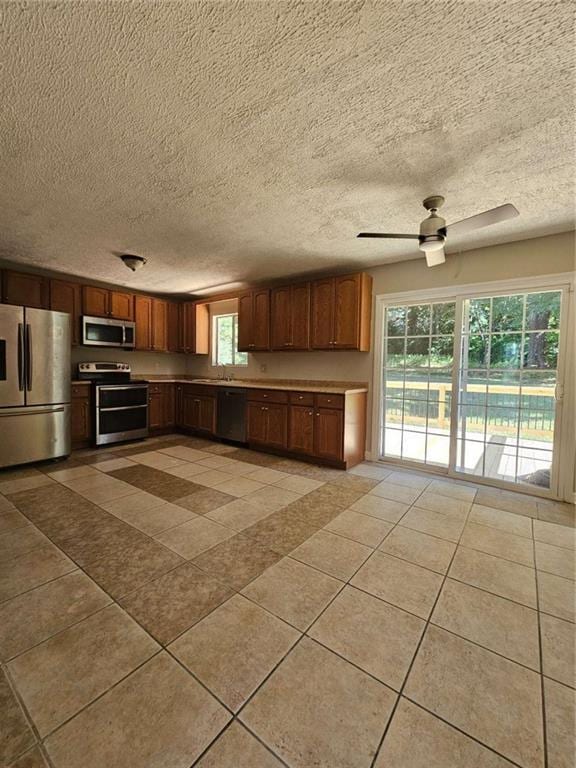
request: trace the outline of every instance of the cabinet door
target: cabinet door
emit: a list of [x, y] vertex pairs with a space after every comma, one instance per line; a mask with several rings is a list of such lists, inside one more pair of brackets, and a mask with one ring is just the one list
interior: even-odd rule
[[319, 457], [330, 459], [342, 460], [343, 452], [343, 411], [334, 409], [319, 408], [315, 412], [314, 437], [314, 454]]
[[134, 320], [134, 296], [130, 293], [115, 291], [110, 291], [110, 302], [109, 306], [110, 312], [110, 316], [116, 319], [130, 321]]
[[216, 403], [215, 398], [207, 396], [199, 396], [198, 413], [198, 421], [197, 428], [210, 433], [214, 433], [215, 431]]
[[334, 303], [333, 299], [334, 293], [334, 281], [331, 277], [327, 279], [315, 281], [312, 285], [311, 333], [311, 347], [314, 349], [333, 349], [333, 329]]
[[251, 351], [253, 348], [252, 329], [253, 325], [253, 298], [252, 293], [247, 293], [240, 296], [238, 302], [238, 347], [239, 351]]
[[79, 396], [72, 396], [71, 401], [71, 438], [73, 446], [83, 444], [91, 440], [92, 436], [92, 419], [89, 393]]
[[167, 335], [167, 347], [169, 352], [184, 352], [184, 347], [183, 336], [184, 336], [182, 304], [174, 302], [168, 302], [167, 321], [168, 326]]
[[310, 320], [311, 308], [310, 283], [292, 285], [291, 296], [291, 318], [292, 328], [291, 349], [300, 350], [305, 350], [310, 348]]
[[265, 413], [267, 418], [266, 431], [266, 444], [272, 447], [287, 449], [288, 443], [288, 406], [280, 404], [271, 404], [266, 407]]
[[83, 310], [83, 314], [91, 316], [102, 317], [109, 317], [109, 290], [91, 286], [83, 286], [82, 290]]
[[289, 349], [293, 346], [292, 331], [292, 291], [290, 286], [276, 288], [271, 290], [270, 297], [270, 313], [271, 347], [274, 350], [280, 350]]
[[64, 312], [70, 314], [71, 330], [71, 337], [73, 346], [80, 343], [81, 290], [80, 284], [61, 280], [52, 279], [50, 282], [50, 310]]
[[164, 419], [164, 402], [163, 393], [160, 391], [149, 394], [148, 413], [149, 425], [149, 429], [159, 429], [165, 426]]
[[185, 302], [183, 310], [183, 328], [184, 350], [189, 353], [195, 353], [195, 336], [196, 332], [195, 327], [195, 304], [192, 302]]
[[135, 298], [135, 321], [136, 325], [135, 346], [137, 350], [152, 350], [152, 298], [138, 295]]
[[268, 289], [253, 292], [253, 300], [252, 349], [255, 351], [266, 350], [270, 350], [270, 291]]
[[48, 289], [49, 285], [47, 278], [41, 276], [5, 270], [2, 276], [2, 299], [3, 303], [26, 306], [34, 308], [47, 309], [49, 305]]
[[358, 274], [341, 276], [334, 279], [334, 325], [333, 348], [358, 348], [359, 342], [359, 316], [361, 276]]
[[290, 406], [289, 417], [289, 437], [288, 448], [292, 451], [310, 454], [314, 453], [314, 409], [311, 407], [299, 406]]
[[175, 404], [175, 384], [169, 383], [162, 385], [163, 390], [164, 410], [164, 423], [166, 427], [171, 427], [176, 423]]
[[152, 349], [156, 351], [167, 351], [168, 346], [167, 337], [168, 328], [167, 327], [168, 320], [167, 311], [167, 302], [157, 299], [152, 299], [152, 324], [151, 322]]
[[181, 426], [191, 429], [196, 429], [198, 424], [198, 410], [199, 398], [184, 389], [182, 394], [181, 417]]
[[184, 412], [183, 389], [183, 385], [175, 385], [174, 394], [174, 408], [175, 424], [179, 427], [184, 426]]
[[269, 406], [264, 406], [257, 403], [248, 403], [247, 414], [247, 428], [248, 440], [252, 442], [267, 443], [267, 425], [266, 408]]

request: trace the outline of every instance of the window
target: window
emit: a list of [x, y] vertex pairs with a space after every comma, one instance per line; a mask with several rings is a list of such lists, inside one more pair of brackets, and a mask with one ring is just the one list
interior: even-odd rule
[[237, 347], [238, 327], [238, 313], [231, 313], [222, 315], [214, 315], [212, 331], [213, 347], [212, 364], [216, 366], [218, 365], [233, 366], [245, 366], [248, 364], [247, 353], [238, 351]]

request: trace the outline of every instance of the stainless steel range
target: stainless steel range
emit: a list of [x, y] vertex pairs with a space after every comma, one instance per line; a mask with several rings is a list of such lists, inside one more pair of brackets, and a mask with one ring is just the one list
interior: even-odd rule
[[94, 413], [96, 445], [101, 445], [148, 437], [148, 382], [131, 379], [131, 370], [129, 364], [110, 362], [89, 362], [78, 364], [78, 379], [92, 381], [94, 389]]

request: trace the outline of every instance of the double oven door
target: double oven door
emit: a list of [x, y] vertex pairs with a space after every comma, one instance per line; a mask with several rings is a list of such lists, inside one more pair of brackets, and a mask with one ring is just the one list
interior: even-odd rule
[[134, 383], [130, 384], [95, 384], [96, 430], [96, 444], [100, 445], [147, 437], [148, 433], [148, 383]]

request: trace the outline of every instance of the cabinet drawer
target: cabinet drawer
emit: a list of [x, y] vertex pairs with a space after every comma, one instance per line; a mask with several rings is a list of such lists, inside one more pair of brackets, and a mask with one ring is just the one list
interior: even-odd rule
[[316, 394], [316, 406], [319, 408], [331, 408], [344, 409], [344, 395], [338, 394]]
[[286, 403], [288, 402], [288, 392], [277, 390], [260, 390], [248, 390], [248, 400], [257, 402]]
[[309, 392], [289, 392], [289, 400], [291, 404], [313, 407], [314, 403], [314, 394]]
[[91, 385], [72, 385], [71, 390], [71, 396], [75, 398], [84, 398], [89, 399], [91, 391]]

